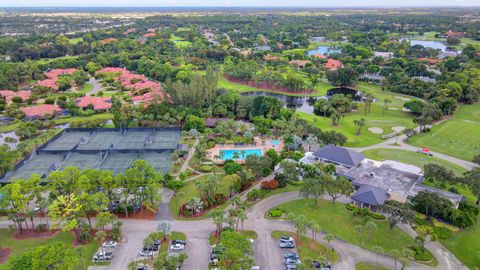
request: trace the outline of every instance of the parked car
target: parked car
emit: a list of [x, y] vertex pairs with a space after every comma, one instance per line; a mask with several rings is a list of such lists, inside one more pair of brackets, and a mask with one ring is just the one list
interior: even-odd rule
[[281, 236], [280, 239], [281, 242], [293, 242], [294, 240], [292, 237], [288, 236]]
[[420, 153], [430, 156], [434, 156], [433, 155], [430, 150], [429, 148], [421, 148], [423, 149], [419, 149], [415, 152]]
[[186, 245], [186, 241], [184, 240], [172, 240], [171, 244], [173, 245], [174, 244], [179, 244]]
[[101, 245], [105, 248], [112, 248], [116, 247], [118, 243], [114, 241], [109, 241], [105, 242]]
[[175, 251], [180, 251], [185, 249], [185, 245], [180, 243], [174, 243], [176, 244], [172, 244], [170, 247], [170, 250]]
[[154, 253], [155, 252], [151, 250], [147, 250], [143, 249], [144, 250], [140, 251], [139, 255], [142, 257], [153, 257]]
[[290, 252], [292, 253], [286, 253], [283, 255], [285, 259], [286, 258], [291, 258], [300, 259], [300, 258], [296, 253]]
[[297, 269], [297, 264], [287, 264], [286, 266], [286, 270], [292, 270]]
[[331, 269], [330, 265], [326, 264], [321, 264], [321, 263], [317, 261], [313, 261], [312, 264], [312, 266], [316, 269], [325, 270], [329, 270]]
[[251, 270], [260, 270], [260, 267], [258, 266], [252, 266]]
[[93, 261], [98, 261], [111, 260], [113, 256], [113, 253], [111, 252], [96, 252], [93, 257]]
[[156, 245], [154, 244], [150, 246], [145, 246], [144, 245], [143, 250], [148, 251], [158, 251], [159, 249], [159, 245]]
[[293, 241], [287, 241], [283, 242], [284, 241], [280, 242], [279, 246], [281, 247], [279, 248], [295, 248], [295, 245]]

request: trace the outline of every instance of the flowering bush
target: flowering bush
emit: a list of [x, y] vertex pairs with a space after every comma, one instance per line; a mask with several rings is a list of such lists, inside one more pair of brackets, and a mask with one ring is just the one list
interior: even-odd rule
[[277, 188], [278, 188], [279, 184], [277, 180], [273, 179], [268, 181], [264, 181], [261, 183], [261, 187], [262, 189], [273, 190]]

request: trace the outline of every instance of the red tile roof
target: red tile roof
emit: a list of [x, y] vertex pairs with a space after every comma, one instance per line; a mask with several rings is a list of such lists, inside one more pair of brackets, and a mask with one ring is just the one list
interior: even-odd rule
[[37, 82], [37, 85], [40, 86], [55, 89], [53, 90], [58, 90], [59, 86], [55, 84], [61, 75], [71, 74], [78, 70], [74, 68], [69, 68], [67, 69], [57, 69], [51, 70], [47, 72], [44, 74], [47, 79], [43, 80]]
[[144, 36], [145, 38], [154, 37], [156, 36], [156, 33], [146, 33], [148, 34], [144, 34]]
[[111, 98], [107, 97], [101, 97], [83, 96], [85, 97], [80, 97], [76, 99], [76, 105], [81, 108], [84, 108], [90, 105], [92, 105], [94, 110], [96, 111], [101, 110], [107, 110], [111, 108], [112, 107]]
[[12, 100], [12, 98], [16, 96], [20, 97], [24, 101], [30, 97], [31, 95], [30, 91], [21, 90], [17, 92], [10, 90], [0, 90], [0, 96], [2, 96], [7, 102]]
[[20, 108], [20, 110], [24, 112], [25, 113], [27, 117], [42, 117], [46, 115], [47, 114], [53, 115], [57, 113], [62, 111], [62, 109], [56, 105], [44, 104], [42, 105], [27, 107]]
[[107, 38], [105, 39], [104, 39], [100, 41], [102, 45], [103, 43], [104, 45], [110, 43], [117, 41], [117, 39], [115, 38]]
[[339, 68], [343, 67], [343, 65], [341, 61], [330, 58], [330, 59], [327, 60], [327, 63], [324, 64], [324, 67], [329, 70], [335, 70]]
[[426, 62], [430, 65], [435, 65], [441, 62], [442, 61], [441, 59], [431, 58], [419, 58], [418, 60], [421, 62]]
[[322, 54], [319, 53], [311, 55], [313, 57], [323, 59], [327, 59], [327, 56], [326, 56]]
[[282, 59], [282, 58], [278, 56], [274, 56], [267, 54], [268, 55], [264, 55], [263, 60], [266, 61], [277, 61]]

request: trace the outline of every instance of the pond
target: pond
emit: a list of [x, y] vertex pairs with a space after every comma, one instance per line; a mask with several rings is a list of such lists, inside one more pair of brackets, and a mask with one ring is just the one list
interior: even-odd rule
[[[16, 135], [15, 131], [11, 131], [11, 132], [0, 133], [0, 145], [4, 144], [10, 147], [12, 150], [16, 148], [16, 144], [17, 145], [19, 141], [19, 137]], [[7, 137], [13, 138], [18, 142], [14, 143], [6, 143], [5, 140]]]
[[281, 93], [273, 93], [260, 91], [252, 92], [247, 92], [240, 94], [246, 96], [266, 96], [275, 97], [283, 101], [285, 107], [295, 109], [300, 112], [308, 113], [309, 114], [313, 114], [315, 102], [320, 99], [327, 99], [333, 95], [338, 94], [351, 95], [354, 100], [359, 101], [363, 99], [362, 93], [356, 90], [350, 88], [344, 87], [340, 87], [336, 88], [333, 88], [327, 91], [327, 95], [323, 96], [315, 97], [289, 96]]
[[341, 51], [341, 50], [334, 46], [320, 46], [315, 49], [309, 51], [306, 53], [310, 56], [316, 54], [321, 54], [326, 55], [336, 53], [340, 53]]
[[438, 41], [434, 41], [416, 40], [409, 40], [411, 45], [412, 46], [416, 45], [420, 45], [426, 48], [430, 48], [437, 49], [441, 50], [443, 52], [447, 51], [447, 46], [443, 43]]

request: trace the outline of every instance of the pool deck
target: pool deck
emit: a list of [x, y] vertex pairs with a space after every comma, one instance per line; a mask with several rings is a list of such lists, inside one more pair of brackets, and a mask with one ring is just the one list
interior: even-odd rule
[[[269, 150], [273, 148], [276, 152], [280, 152], [284, 146], [283, 140], [273, 139], [263, 139], [256, 137], [254, 139], [254, 143], [250, 144], [235, 145], [233, 144], [218, 144], [211, 148], [206, 151], [206, 158], [211, 160], [217, 164], [223, 164], [224, 160], [218, 158], [214, 158], [220, 156], [220, 151], [227, 150], [240, 150], [255, 149], [259, 149], [262, 151], [262, 155]], [[274, 145], [270, 143], [271, 140], [281, 142]], [[234, 161], [241, 163], [243, 160], [239, 159]]]

